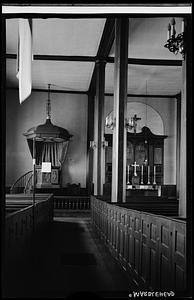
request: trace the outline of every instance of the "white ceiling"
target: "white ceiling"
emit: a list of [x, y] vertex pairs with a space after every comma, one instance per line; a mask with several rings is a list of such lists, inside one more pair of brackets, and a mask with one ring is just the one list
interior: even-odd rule
[[[55, 55], [78, 56], [96, 56], [106, 19], [97, 19], [93, 18], [85, 19], [54, 19], [33, 19], [33, 53], [37, 55]], [[32, 80], [33, 88], [47, 89], [49, 83], [56, 85], [55, 89], [63, 89], [71, 91], [87, 91], [89, 87], [94, 67], [94, 62], [85, 62], [38, 60], [33, 60], [32, 67]], [[133, 18], [129, 20], [129, 47], [128, 58], [159, 59], [168, 59], [170, 60], [181, 59], [180, 55], [176, 56], [163, 47], [167, 39], [167, 28], [170, 18]], [[180, 92], [182, 67], [172, 66], [128, 65], [128, 93], [133, 94], [175, 95]], [[6, 54], [17, 54], [18, 19], [8, 19], [6, 22]], [[18, 82], [16, 78], [16, 59], [7, 59], [7, 87], [18, 87]], [[106, 67], [105, 86], [105, 92], [109, 93], [113, 93], [114, 83], [114, 64], [107, 63]], [[176, 28], [178, 34], [181, 30], [181, 18], [176, 18]], [[110, 56], [114, 56], [114, 45], [113, 45]]]

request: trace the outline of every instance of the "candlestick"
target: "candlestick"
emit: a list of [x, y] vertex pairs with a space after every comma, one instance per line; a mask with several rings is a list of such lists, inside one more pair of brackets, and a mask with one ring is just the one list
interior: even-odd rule
[[130, 184], [129, 177], [130, 168], [128, 164], [127, 169], [127, 184]]
[[150, 166], [148, 166], [148, 182], [146, 183], [150, 184]]
[[153, 184], [156, 184], [156, 166], [154, 166], [154, 177]]
[[141, 167], [141, 184], [143, 184], [143, 164]]

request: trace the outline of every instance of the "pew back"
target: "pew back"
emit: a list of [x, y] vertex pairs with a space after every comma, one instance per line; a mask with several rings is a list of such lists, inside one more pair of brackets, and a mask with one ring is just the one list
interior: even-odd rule
[[6, 195], [6, 208], [5, 231], [5, 246], [6, 260], [9, 261], [16, 259], [22, 255], [23, 251], [27, 251], [29, 249], [32, 239], [33, 235], [39, 231], [44, 229], [48, 224], [52, 222], [53, 216], [53, 194], [36, 194], [35, 201], [35, 205], [33, 205], [32, 195], [18, 194], [12, 194], [10, 195]]
[[156, 290], [171, 290], [175, 292], [184, 291], [186, 287], [186, 222], [187, 221], [153, 214], [130, 209], [100, 200], [91, 195], [91, 208], [92, 224], [99, 235], [108, 247], [112, 254], [119, 262], [139, 288], [146, 289], [151, 291]]

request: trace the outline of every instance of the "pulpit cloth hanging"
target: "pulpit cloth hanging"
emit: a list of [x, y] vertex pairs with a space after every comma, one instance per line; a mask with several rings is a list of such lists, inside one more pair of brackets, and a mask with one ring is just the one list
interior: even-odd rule
[[[41, 165], [43, 161], [44, 162], [51, 162], [52, 167], [53, 166], [57, 166], [62, 167], [63, 164], [65, 160], [67, 153], [69, 144], [69, 140], [61, 142], [49, 142], [37, 141], [35, 142], [36, 156], [36, 165]], [[30, 150], [32, 156], [33, 154], [33, 142], [31, 139], [27, 139], [29, 148]]]
[[43, 152], [37, 153], [37, 162], [39, 165], [43, 162], [51, 162], [51, 165], [54, 166], [62, 166], [65, 160], [69, 143], [69, 141], [64, 141], [66, 142], [56, 143], [43, 143], [42, 150], [42, 151]]

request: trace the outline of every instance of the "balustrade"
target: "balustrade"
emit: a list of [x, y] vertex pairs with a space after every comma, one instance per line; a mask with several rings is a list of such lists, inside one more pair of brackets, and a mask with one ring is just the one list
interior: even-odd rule
[[89, 210], [90, 208], [90, 198], [85, 196], [55, 196], [54, 199], [54, 209], [58, 209], [73, 210]]

